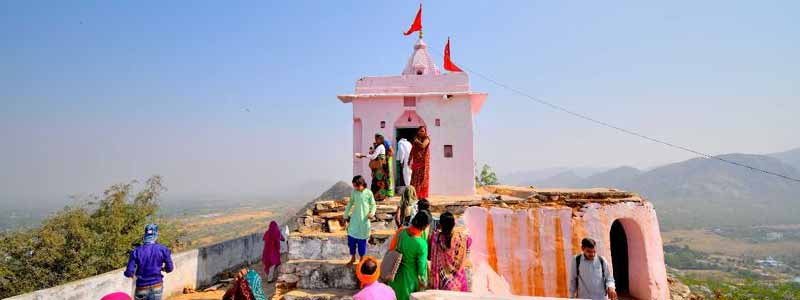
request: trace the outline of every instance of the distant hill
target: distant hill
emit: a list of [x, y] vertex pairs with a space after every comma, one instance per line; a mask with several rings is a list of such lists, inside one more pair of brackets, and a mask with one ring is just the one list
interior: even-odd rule
[[303, 207], [296, 211], [291, 210], [286, 213], [289, 215], [294, 215], [294, 217], [288, 220], [287, 224], [291, 230], [296, 230], [298, 226], [294, 220], [305, 215], [307, 209], [313, 209], [316, 201], [325, 200], [332, 200], [341, 199], [345, 197], [349, 197], [353, 189], [351, 184], [343, 181], [337, 182], [317, 197], [306, 203]]
[[787, 164], [792, 165], [796, 169], [800, 170], [800, 148], [797, 148], [783, 152], [769, 154], [767, 155], [778, 159]]
[[572, 171], [564, 171], [566, 172], [559, 173], [547, 178], [532, 181], [527, 185], [532, 185], [536, 187], [554, 187], [575, 186], [585, 178], [579, 176]]
[[[601, 187], [618, 188], [638, 193], [655, 204], [663, 229], [723, 226], [744, 226], [764, 224], [800, 224], [800, 184], [712, 159], [704, 158], [696, 158], [643, 171], [630, 167], [622, 167], [595, 174], [579, 180], [575, 180], [575, 174], [563, 173], [544, 179], [534, 180], [533, 185], [543, 187], [571, 187], [578, 188]], [[800, 152], [796, 149], [772, 155], [730, 154], [718, 156], [725, 159], [798, 178], [800, 178], [800, 169], [789, 164]]]
[[349, 197], [353, 189], [351, 184], [343, 181], [339, 181], [332, 186], [318, 197], [317, 196], [317, 200], [324, 200], [341, 199], [345, 197]]
[[502, 175], [499, 178], [501, 183], [506, 184], [522, 186], [532, 185], [537, 186], [543, 186], [567, 182], [572, 183], [576, 176], [581, 179], [594, 174], [608, 170], [610, 168], [598, 167], [576, 167], [572, 168], [564, 167], [555, 167], [536, 170], [523, 171]]
[[[725, 226], [767, 224], [800, 223], [800, 184], [712, 159], [696, 158], [656, 168], [624, 183], [620, 183], [620, 187], [640, 193], [656, 205], [663, 224], [669, 227]], [[742, 154], [727, 154], [719, 157], [794, 177], [800, 177], [800, 172], [793, 167], [769, 156]]]
[[584, 187], [588, 188], [593, 187], [615, 187], [622, 183], [631, 181], [642, 174], [642, 171], [632, 167], [623, 166], [592, 175], [580, 181], [575, 184], [576, 187]]

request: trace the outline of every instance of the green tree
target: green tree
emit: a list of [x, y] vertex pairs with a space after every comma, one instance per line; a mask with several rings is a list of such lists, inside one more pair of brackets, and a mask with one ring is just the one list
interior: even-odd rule
[[[0, 235], [0, 297], [6, 297], [48, 287], [110, 271], [124, 266], [134, 245], [141, 241], [145, 224], [150, 223], [157, 223], [158, 198], [165, 189], [159, 176], [153, 176], [137, 191], [133, 191], [138, 182], [113, 185], [106, 190], [102, 197], [92, 196], [83, 205], [66, 207], [43, 221], [39, 228], [17, 230]], [[160, 223], [159, 242], [173, 249], [177, 244], [179, 234], [176, 229], [168, 224]]]
[[486, 164], [484, 164], [479, 174], [475, 176], [475, 181], [477, 186], [495, 185], [499, 183], [496, 173], [492, 170], [490, 166]]

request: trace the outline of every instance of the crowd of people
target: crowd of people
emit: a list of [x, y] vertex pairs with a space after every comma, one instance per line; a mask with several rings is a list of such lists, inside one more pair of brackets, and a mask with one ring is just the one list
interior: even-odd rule
[[[380, 134], [375, 134], [375, 143], [368, 154], [355, 153], [357, 158], [370, 158], [371, 180], [369, 187], [363, 176], [357, 175], [352, 180], [353, 189], [343, 215], [345, 222], [350, 259], [347, 265], [353, 267], [362, 289], [354, 296], [354, 300], [409, 300], [412, 293], [428, 289], [467, 292], [471, 291], [471, 263], [469, 257], [472, 241], [465, 229], [456, 226], [456, 218], [451, 212], [444, 212], [436, 219], [431, 212], [428, 199], [429, 149], [430, 140], [425, 127], [420, 127], [412, 143], [402, 138], [398, 143], [399, 152], [396, 158], [392, 145]], [[163, 289], [163, 272], [172, 272], [173, 266], [169, 248], [157, 243], [158, 226], [150, 223], [145, 229], [143, 244], [132, 251], [124, 276], [136, 278], [135, 300], [161, 300]], [[586, 238], [582, 242], [582, 253], [575, 257], [570, 273], [569, 296], [587, 299], [616, 299], [613, 276], [604, 258], [596, 255], [594, 239]], [[376, 212], [376, 202], [395, 196], [394, 168], [401, 170], [400, 200], [394, 219], [398, 229], [390, 241], [384, 262], [366, 255], [372, 220]], [[260, 275], [253, 269], [243, 269], [238, 272], [232, 285], [223, 296], [223, 300], [266, 300], [262, 287]], [[277, 267], [281, 264], [280, 245], [285, 239], [276, 222], [272, 221], [263, 236], [262, 264], [269, 283], [274, 282], [277, 276]], [[132, 300], [126, 293], [119, 292], [105, 296], [101, 300]], [[386, 259], [393, 256], [394, 261]]]

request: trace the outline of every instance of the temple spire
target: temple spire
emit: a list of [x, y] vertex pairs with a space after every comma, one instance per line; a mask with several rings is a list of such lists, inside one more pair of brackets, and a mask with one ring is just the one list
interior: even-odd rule
[[407, 63], [401, 75], [440, 75], [441, 73], [431, 57], [427, 50], [427, 45], [422, 38], [420, 33], [420, 37], [414, 45], [412, 54]]

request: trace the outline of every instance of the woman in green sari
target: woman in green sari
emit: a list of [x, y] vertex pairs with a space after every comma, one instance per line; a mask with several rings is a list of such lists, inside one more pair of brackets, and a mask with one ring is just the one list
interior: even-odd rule
[[421, 290], [427, 285], [428, 273], [428, 248], [427, 241], [422, 237], [422, 233], [428, 226], [430, 222], [427, 214], [419, 213], [411, 220], [411, 227], [399, 229], [395, 235], [389, 247], [390, 250], [396, 250], [403, 255], [400, 266], [394, 279], [389, 285], [395, 292], [397, 300], [410, 300], [410, 294]]

